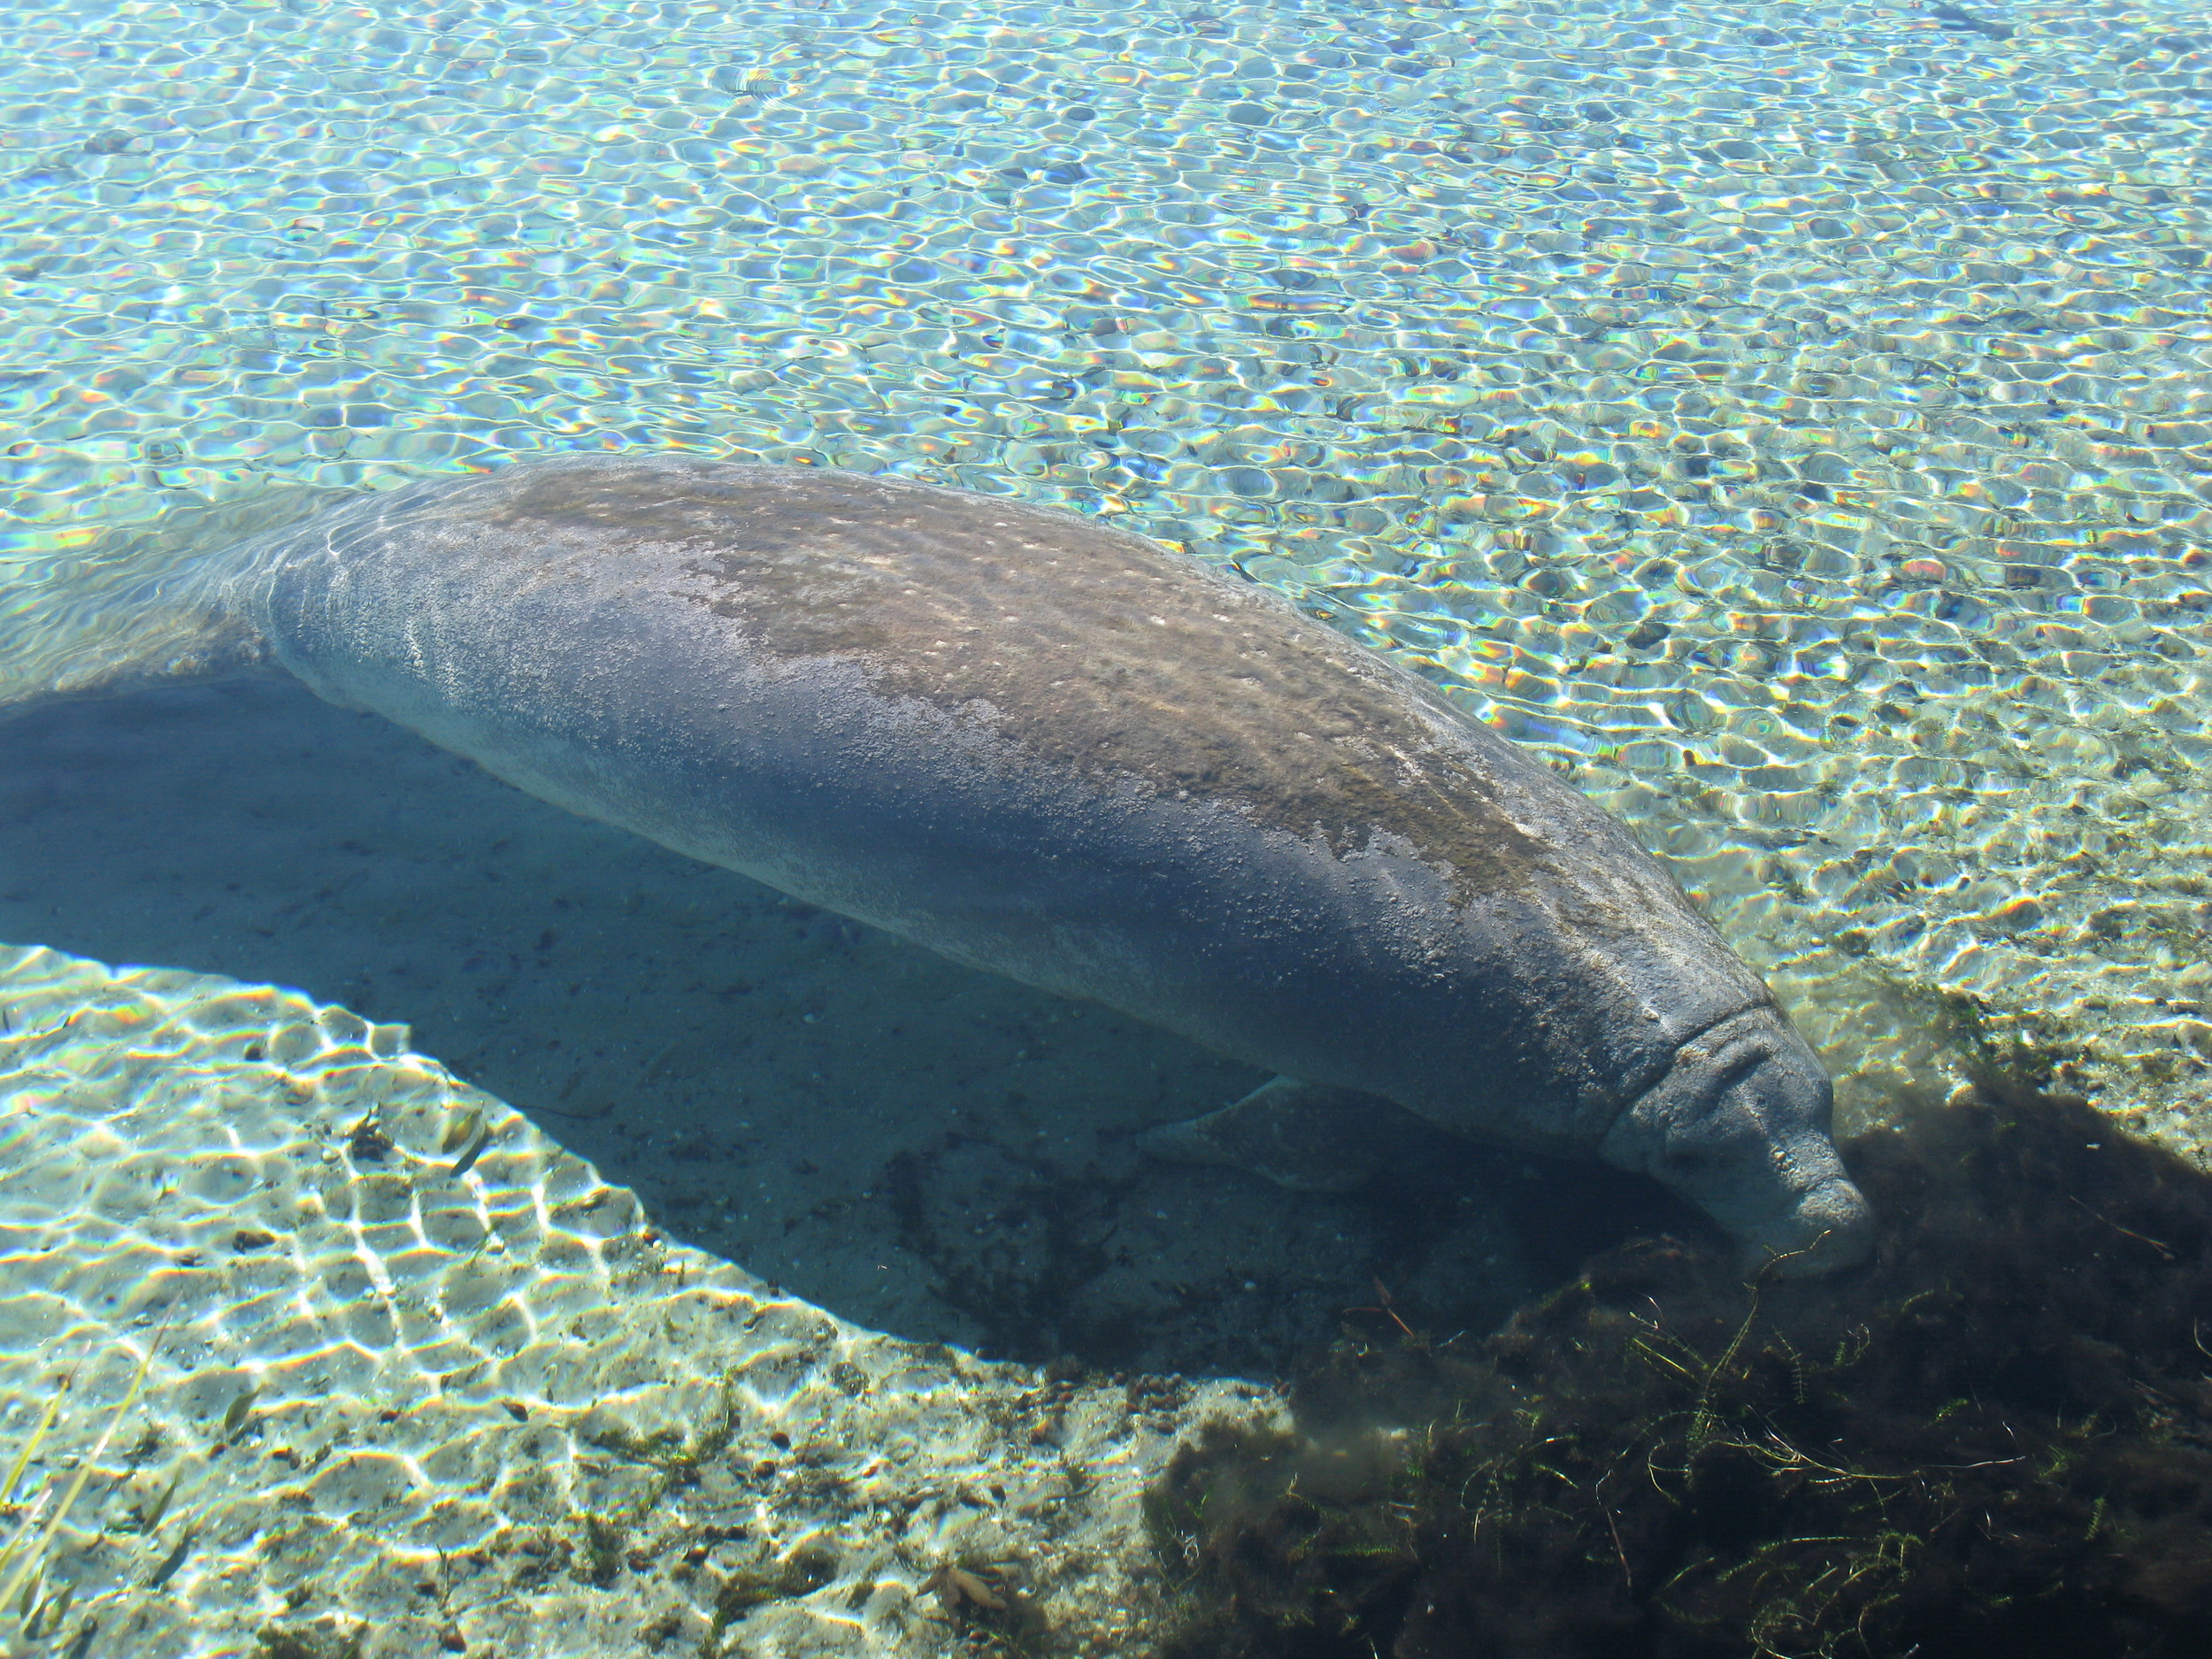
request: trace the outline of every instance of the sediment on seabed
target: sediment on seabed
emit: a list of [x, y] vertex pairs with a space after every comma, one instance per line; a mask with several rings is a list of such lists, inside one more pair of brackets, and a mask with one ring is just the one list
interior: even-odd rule
[[251, 1652], [280, 1659], [448, 1653], [553, 1659], [633, 1652], [789, 1655], [935, 1650], [957, 1635], [1006, 1651], [1124, 1654], [1156, 1617], [1156, 1584], [1139, 1500], [1178, 1439], [1203, 1421], [1266, 1421], [1271, 1397], [1251, 1384], [1062, 1375], [867, 1332], [660, 1234], [630, 1194], [382, 1026], [296, 995], [188, 972], [111, 969], [45, 949], [0, 952], [0, 1455], [15, 1471], [0, 1507], [0, 1580], [15, 1586], [0, 1651], [171, 1656]]
[[1829, 1281], [1743, 1280], [1724, 1248], [1646, 1236], [1609, 1251], [1490, 1337], [1434, 1343], [1397, 1312], [1340, 1342], [1293, 1391], [1295, 1424], [1210, 1428], [1178, 1454], [1147, 1509], [1183, 1594], [1179, 1623], [1160, 1659], [1437, 1659], [1484, 1653], [1564, 1659], [1717, 1659], [1770, 1655], [2166, 1659], [2212, 1648], [2212, 1179], [2162, 1149], [2125, 1138], [2087, 1103], [1992, 1076], [1948, 1105], [1925, 1107], [1845, 1152], [1884, 1225], [1875, 1263]]

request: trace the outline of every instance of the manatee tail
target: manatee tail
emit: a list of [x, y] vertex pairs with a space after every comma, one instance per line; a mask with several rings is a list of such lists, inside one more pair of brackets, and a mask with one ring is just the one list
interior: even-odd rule
[[12, 558], [0, 551], [0, 718], [19, 707], [53, 696], [91, 695], [163, 679], [199, 677], [233, 672], [260, 660], [258, 634], [224, 601], [232, 550], [308, 514], [338, 491], [280, 485], [235, 503], [189, 501], [148, 524], [111, 526], [88, 545], [65, 553]]

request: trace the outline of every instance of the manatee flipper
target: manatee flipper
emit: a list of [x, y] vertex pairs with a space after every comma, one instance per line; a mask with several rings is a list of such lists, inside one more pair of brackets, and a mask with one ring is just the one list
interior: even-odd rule
[[1353, 1191], [1398, 1162], [1408, 1133], [1417, 1133], [1417, 1119], [1386, 1101], [1359, 1091], [1307, 1084], [1292, 1078], [1279, 1077], [1227, 1106], [1202, 1116], [1152, 1129], [1138, 1137], [1139, 1149], [1162, 1161], [1232, 1167], [1253, 1173], [1290, 1191], [1332, 1194]]

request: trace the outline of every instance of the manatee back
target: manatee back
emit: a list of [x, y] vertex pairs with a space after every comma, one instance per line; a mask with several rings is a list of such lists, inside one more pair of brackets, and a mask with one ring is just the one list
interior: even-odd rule
[[673, 458], [576, 457], [359, 501], [256, 549], [236, 590], [286, 665], [334, 700], [375, 708], [542, 795], [1048, 988], [1095, 997], [1265, 1066], [1386, 1095], [1449, 1125], [1538, 1143], [1591, 1146], [1690, 1034], [1767, 996], [1622, 826], [1417, 679], [1260, 589], [1156, 543], [1069, 515], [887, 479]]

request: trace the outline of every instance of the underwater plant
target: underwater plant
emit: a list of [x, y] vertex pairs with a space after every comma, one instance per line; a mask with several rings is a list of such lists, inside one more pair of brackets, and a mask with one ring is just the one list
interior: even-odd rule
[[[166, 1326], [150, 1336], [125, 1390], [94, 1446], [82, 1458], [65, 1489], [50, 1485], [28, 1507], [15, 1532], [0, 1548], [0, 1618], [12, 1609], [20, 1633], [28, 1640], [58, 1632], [69, 1610], [75, 1586], [65, 1584], [42, 1594], [44, 1569], [58, 1532], [123, 1421], [137, 1401]], [[76, 1377], [73, 1371], [55, 1389], [36, 1425], [0, 1481], [0, 1502], [11, 1502], [20, 1480], [48, 1440]]]
[[1214, 1431], [1180, 1450], [1148, 1498], [1148, 1518], [1182, 1604], [1156, 1659], [1433, 1659], [1535, 1655], [1549, 1659], [1891, 1658], [2147, 1659], [2212, 1652], [2212, 1178], [2120, 1132], [2085, 1102], [1988, 1082], [1964, 1099], [1859, 1140], [1848, 1155], [1884, 1225], [1873, 1263], [1831, 1282], [1740, 1278], [1719, 1243], [1657, 1236], [1623, 1243], [1480, 1343], [1348, 1335], [1294, 1386], [1294, 1430]]

